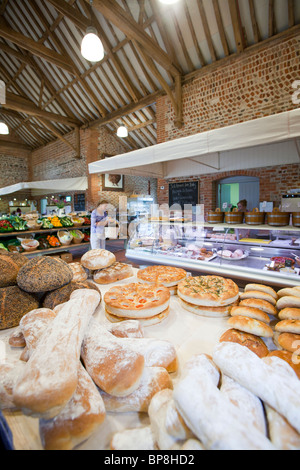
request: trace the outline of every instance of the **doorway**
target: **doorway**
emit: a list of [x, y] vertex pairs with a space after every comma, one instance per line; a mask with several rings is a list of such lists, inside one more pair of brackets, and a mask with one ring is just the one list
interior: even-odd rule
[[237, 207], [237, 203], [241, 200], [246, 199], [248, 203], [248, 208], [251, 212], [254, 208], [259, 207], [260, 196], [260, 189], [259, 178], [254, 177], [240, 176], [236, 176], [223, 179], [218, 182], [217, 191], [217, 200], [218, 206], [221, 210], [226, 211], [230, 211], [232, 208]]

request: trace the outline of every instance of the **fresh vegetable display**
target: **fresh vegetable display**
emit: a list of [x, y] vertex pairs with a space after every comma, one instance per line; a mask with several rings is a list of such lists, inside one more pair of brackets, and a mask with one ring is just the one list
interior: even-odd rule
[[21, 218], [17, 216], [13, 218], [12, 223], [14, 230], [19, 231], [24, 231], [28, 229], [27, 224], [27, 222]]
[[0, 243], [0, 249], [4, 249], [4, 250], [8, 251], [8, 250], [3, 243]]
[[48, 235], [50, 236], [47, 236], [47, 240], [50, 246], [52, 247], [56, 247], [61, 246], [61, 244], [59, 240], [56, 236], [52, 235]]
[[2, 219], [4, 220], [0, 220], [0, 232], [10, 232], [14, 231], [14, 226], [6, 219]]
[[55, 216], [50, 219], [53, 226], [54, 227], [62, 227], [62, 224], [58, 216]]
[[63, 227], [72, 227], [74, 225], [72, 221], [69, 217], [65, 216], [65, 217], [60, 218], [60, 221]]
[[42, 229], [49, 229], [53, 228], [53, 224], [50, 222], [52, 221], [47, 218], [43, 218], [41, 221], [43, 225], [42, 224]]

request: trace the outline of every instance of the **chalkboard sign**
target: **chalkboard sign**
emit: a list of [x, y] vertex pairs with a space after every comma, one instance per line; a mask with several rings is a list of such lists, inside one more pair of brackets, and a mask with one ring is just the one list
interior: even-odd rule
[[189, 205], [196, 206], [199, 202], [199, 181], [189, 181], [191, 182], [169, 183], [169, 205], [170, 207], [176, 204], [180, 205], [183, 210], [185, 205]]
[[74, 210], [77, 212], [85, 211], [85, 195], [84, 193], [82, 194], [75, 194], [74, 197]]

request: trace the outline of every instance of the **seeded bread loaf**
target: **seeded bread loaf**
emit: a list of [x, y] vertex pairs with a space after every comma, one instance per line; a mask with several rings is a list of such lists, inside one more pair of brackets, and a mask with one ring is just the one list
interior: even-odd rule
[[25, 265], [29, 260], [23, 255], [18, 253], [11, 253], [7, 252], [5, 253], [0, 253], [0, 287], [5, 287], [17, 284], [16, 280], [19, 271], [21, 267]]
[[12, 328], [18, 326], [21, 319], [24, 315], [30, 311], [39, 307], [39, 303], [36, 297], [29, 293], [23, 291], [17, 286], [9, 286], [0, 289], [0, 330]]
[[23, 290], [27, 292], [34, 293], [51, 291], [59, 288], [69, 283], [73, 278], [73, 272], [66, 262], [62, 260], [53, 258], [46, 256], [37, 256], [26, 263], [20, 270], [17, 277], [17, 285]]
[[99, 292], [101, 299], [101, 292], [93, 282], [87, 280], [80, 282], [72, 281], [64, 286], [63, 286], [58, 289], [48, 292], [45, 296], [43, 300], [43, 307], [48, 308], [52, 310], [58, 305], [68, 301], [73, 291], [86, 288], [89, 289], [93, 289]]

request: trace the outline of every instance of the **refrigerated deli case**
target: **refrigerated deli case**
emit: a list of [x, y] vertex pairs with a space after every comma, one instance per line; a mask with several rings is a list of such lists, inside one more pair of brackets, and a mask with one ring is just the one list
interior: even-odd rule
[[157, 264], [181, 267], [193, 273], [211, 274], [225, 276], [244, 281], [250, 281], [261, 282], [280, 287], [300, 285], [300, 228], [292, 226], [275, 227], [266, 225], [256, 226], [250, 226], [245, 224], [235, 225], [225, 223], [221, 224], [196, 223], [182, 221], [152, 220], [142, 219], [137, 223], [127, 246], [126, 257], [137, 264], [142, 265], [150, 265]]

